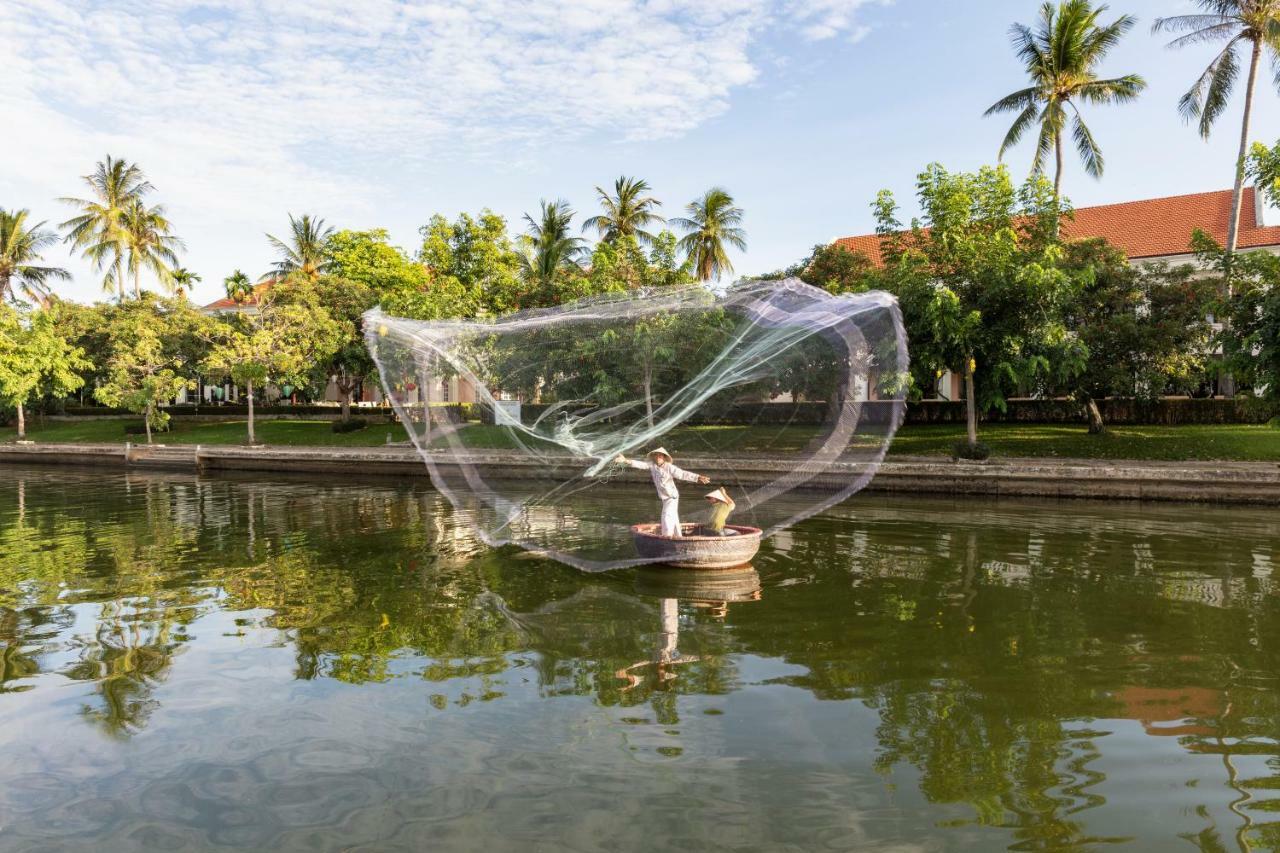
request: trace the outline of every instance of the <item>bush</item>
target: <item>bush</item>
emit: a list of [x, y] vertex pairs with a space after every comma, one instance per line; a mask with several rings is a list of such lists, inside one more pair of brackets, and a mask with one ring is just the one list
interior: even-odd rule
[[[146, 426], [144, 422], [126, 422], [124, 425], [124, 434], [127, 436], [146, 435], [147, 431]], [[151, 430], [152, 434], [169, 431], [169, 424], [162, 427], [153, 427]]]
[[368, 422], [365, 418], [354, 417], [346, 421], [337, 420], [332, 423], [332, 431], [335, 433], [346, 433], [358, 431], [364, 429], [368, 426]]
[[971, 446], [966, 439], [958, 442], [953, 446], [952, 455], [953, 460], [985, 461], [991, 456], [990, 447], [980, 441]]
[[1280, 415], [1272, 418], [1267, 422], [1268, 426], [1272, 428], [1280, 429]]

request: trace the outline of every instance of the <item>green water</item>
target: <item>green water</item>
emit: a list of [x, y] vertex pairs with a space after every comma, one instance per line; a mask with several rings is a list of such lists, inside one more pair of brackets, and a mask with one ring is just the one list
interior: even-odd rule
[[1274, 572], [1280, 557], [1275, 510], [861, 497], [767, 542], [750, 574], [695, 583], [656, 571], [589, 574], [478, 544], [438, 495], [423, 486], [66, 472], [0, 467], [0, 850], [894, 850], [1262, 850], [1280, 848], [1280, 609]]

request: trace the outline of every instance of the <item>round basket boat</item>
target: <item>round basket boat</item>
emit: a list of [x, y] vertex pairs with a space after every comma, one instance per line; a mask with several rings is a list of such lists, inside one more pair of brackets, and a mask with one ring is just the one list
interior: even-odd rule
[[723, 569], [705, 569], [698, 571], [689, 571], [659, 564], [641, 567], [637, 572], [635, 588], [640, 594], [660, 598], [674, 598], [697, 605], [716, 605], [756, 601], [760, 599], [762, 586], [759, 574], [749, 565]]
[[692, 524], [682, 525], [682, 538], [673, 538], [660, 536], [658, 523], [635, 524], [631, 528], [637, 552], [643, 558], [681, 568], [702, 569], [720, 569], [740, 566], [750, 562], [759, 549], [762, 532], [759, 528], [727, 524], [724, 529], [735, 531], [731, 536], [699, 535], [700, 526]]

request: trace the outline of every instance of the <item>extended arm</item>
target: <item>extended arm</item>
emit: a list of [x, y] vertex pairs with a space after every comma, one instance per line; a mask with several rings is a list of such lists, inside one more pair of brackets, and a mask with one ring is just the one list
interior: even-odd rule
[[627, 467], [639, 470], [648, 470], [651, 464], [646, 461], [634, 460], [627, 459], [624, 455], [619, 454], [615, 459], [616, 463]]
[[676, 466], [672, 462], [669, 466], [672, 474], [675, 479], [685, 482], [689, 482], [705, 484], [710, 482], [708, 477], [688, 472]]

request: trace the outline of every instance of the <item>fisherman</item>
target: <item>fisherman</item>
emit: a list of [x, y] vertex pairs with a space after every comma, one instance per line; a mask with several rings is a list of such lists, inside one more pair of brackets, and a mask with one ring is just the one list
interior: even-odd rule
[[731, 528], [726, 528], [726, 523], [730, 514], [736, 509], [736, 504], [723, 487], [722, 487], [704, 496], [712, 506], [711, 516], [708, 522], [703, 528], [708, 535], [719, 536], [728, 536], [737, 535], [737, 531]]
[[661, 500], [660, 535], [671, 538], [682, 538], [678, 512], [679, 492], [675, 485], [676, 480], [704, 484], [710, 484], [710, 478], [682, 470], [674, 464], [671, 454], [664, 448], [660, 447], [649, 452], [647, 461], [629, 460], [621, 454], [616, 457], [615, 463], [639, 470], [648, 470]]

